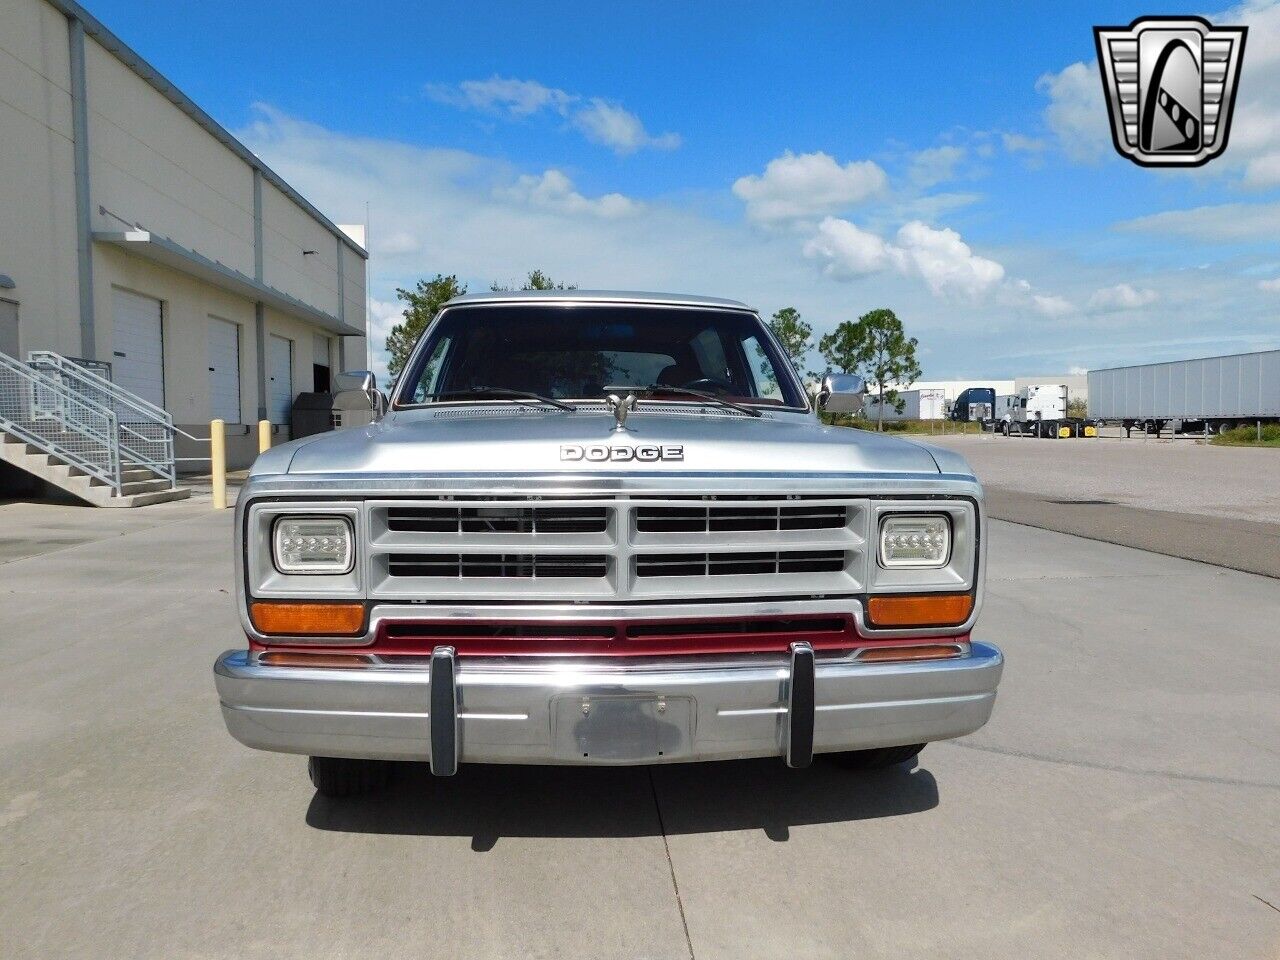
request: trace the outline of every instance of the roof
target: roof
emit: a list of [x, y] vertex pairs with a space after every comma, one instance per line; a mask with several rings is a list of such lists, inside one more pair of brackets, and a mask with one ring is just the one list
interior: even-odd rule
[[201, 108], [141, 56], [74, 0], [46, 0], [67, 18], [81, 21], [87, 34], [195, 122], [281, 191], [347, 246], [363, 258], [368, 259], [368, 252], [270, 168], [255, 154]]
[[628, 291], [586, 290], [539, 290], [497, 291], [462, 295], [449, 301], [445, 306], [479, 303], [555, 302], [636, 304], [693, 307], [710, 307], [749, 311], [753, 309], [740, 301], [696, 295]]

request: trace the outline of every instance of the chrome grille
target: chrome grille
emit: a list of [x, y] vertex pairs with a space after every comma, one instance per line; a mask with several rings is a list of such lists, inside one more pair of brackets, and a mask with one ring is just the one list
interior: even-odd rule
[[441, 497], [367, 502], [367, 582], [371, 599], [406, 601], [576, 601], [720, 599], [853, 594], [864, 591], [868, 565], [869, 501], [845, 497], [743, 496], [714, 494], [699, 496]]
[[743, 575], [834, 572], [842, 571], [847, 560], [846, 552], [836, 551], [767, 552], [662, 554], [645, 555], [635, 558], [635, 570], [638, 577], [738, 576]]
[[456, 554], [390, 554], [387, 559], [389, 574], [393, 577], [455, 578], [597, 578], [606, 576], [609, 558], [598, 555], [516, 554]]
[[429, 507], [394, 507], [387, 510], [387, 525], [389, 530], [400, 532], [498, 533], [604, 533], [609, 515], [605, 507], [527, 507], [433, 506]]

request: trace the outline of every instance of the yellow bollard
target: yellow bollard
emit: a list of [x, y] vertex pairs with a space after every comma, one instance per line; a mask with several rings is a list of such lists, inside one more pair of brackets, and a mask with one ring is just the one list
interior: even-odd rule
[[225, 422], [220, 419], [214, 419], [210, 424], [210, 449], [212, 492], [212, 505], [215, 510], [225, 509], [227, 505], [226, 486]]
[[271, 421], [264, 419], [258, 422], [258, 448], [260, 454], [266, 452], [271, 446]]

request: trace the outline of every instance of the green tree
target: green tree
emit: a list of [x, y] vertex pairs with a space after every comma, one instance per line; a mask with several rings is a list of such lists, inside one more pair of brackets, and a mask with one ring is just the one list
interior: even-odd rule
[[521, 286], [517, 288], [511, 285], [494, 281], [489, 289], [494, 292], [504, 292], [516, 289], [527, 291], [532, 290], [577, 290], [577, 285], [554, 281], [553, 279], [538, 269], [530, 270]]
[[420, 336], [445, 302], [468, 291], [465, 285], [460, 283], [455, 275], [446, 276], [439, 273], [431, 280], [419, 280], [414, 290], [396, 289], [396, 297], [407, 305], [403, 312], [403, 321], [392, 328], [386, 340], [386, 349], [389, 354], [388, 371], [393, 379], [399, 376]]
[[[773, 314], [769, 326], [798, 374], [802, 377], [813, 374], [803, 369], [805, 359], [812, 347], [812, 326], [802, 320], [801, 315], [794, 307], [784, 307]], [[767, 375], [771, 366], [767, 362], [761, 370]]]
[[901, 322], [891, 310], [881, 308], [866, 313], [855, 322], [843, 321], [833, 332], [822, 337], [819, 344], [819, 351], [830, 366], [842, 372], [861, 375], [873, 389], [877, 398], [877, 430], [883, 430], [883, 411], [885, 403], [891, 403], [900, 413], [904, 404], [890, 384], [910, 384], [922, 374], [916, 358], [917, 339], [906, 337]]

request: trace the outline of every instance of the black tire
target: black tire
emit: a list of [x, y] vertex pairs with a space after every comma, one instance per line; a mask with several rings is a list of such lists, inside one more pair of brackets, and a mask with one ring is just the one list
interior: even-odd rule
[[917, 757], [926, 744], [916, 744], [837, 753], [827, 755], [835, 764], [851, 771], [871, 771], [884, 769], [902, 764]]
[[337, 798], [354, 796], [373, 792], [385, 786], [389, 777], [390, 765], [384, 761], [311, 756], [308, 762], [308, 773], [313, 784], [319, 793], [327, 797]]

